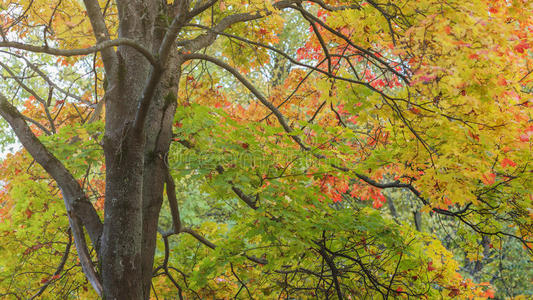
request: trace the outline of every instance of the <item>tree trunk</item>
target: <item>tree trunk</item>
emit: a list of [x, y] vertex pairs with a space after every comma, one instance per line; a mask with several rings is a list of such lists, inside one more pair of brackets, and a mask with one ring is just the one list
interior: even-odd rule
[[106, 156], [107, 172], [104, 226], [101, 251], [101, 267], [104, 293], [105, 299], [142, 299], [141, 278], [141, 269], [140, 265], [141, 259], [142, 219], [142, 187], [143, 161], [142, 142], [139, 137], [127, 136], [118, 150], [114, 147], [106, 147]]
[[132, 127], [135, 114], [136, 101], [140, 96], [142, 86], [148, 73], [148, 66], [143, 58], [129, 49], [119, 49], [119, 63], [116, 78], [109, 79], [111, 85], [106, 108], [106, 131], [104, 139], [104, 150], [106, 166], [106, 182], [104, 224], [100, 254], [104, 299], [142, 299], [141, 270], [142, 210], [143, 173], [144, 165], [144, 135], [134, 131]]
[[[162, 160], [154, 154], [156, 138], [145, 138], [161, 132], [162, 107], [158, 104], [162, 102], [161, 93], [155, 93], [145, 126], [135, 127], [140, 101], [144, 97], [147, 84], [160, 85], [148, 82], [153, 69], [148, 60], [136, 50], [129, 47], [119, 47], [117, 52], [118, 62], [113, 74], [108, 74], [108, 89], [106, 113], [106, 134], [104, 142], [104, 148], [106, 163], [106, 188], [104, 226], [100, 256], [104, 299], [148, 299], [149, 295], [157, 229], [157, 221], [162, 200], [163, 184], [160, 173]], [[162, 35], [154, 25], [159, 9], [160, 2], [129, 1], [118, 3], [119, 21], [119, 37], [132, 39], [140, 44], [157, 52]], [[169, 137], [163, 150], [168, 151]]]
[[160, 88], [156, 96], [150, 109], [145, 127], [146, 137], [146, 143], [144, 157], [143, 203], [142, 258], [142, 277], [144, 299], [149, 299], [155, 250], [158, 225], [158, 219], [163, 199], [164, 185], [168, 164], [167, 157], [172, 136], [172, 128], [176, 105], [177, 86], [179, 81], [179, 68], [177, 60], [171, 60], [170, 65], [174, 67], [169, 69], [174, 70], [165, 74]]

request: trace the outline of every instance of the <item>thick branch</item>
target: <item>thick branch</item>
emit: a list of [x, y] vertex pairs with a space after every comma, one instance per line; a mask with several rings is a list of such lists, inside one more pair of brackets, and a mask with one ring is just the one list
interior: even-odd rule
[[207, 47], [213, 43], [218, 35], [217, 32], [223, 32], [227, 28], [236, 23], [248, 21], [258, 19], [264, 16], [259, 13], [243, 13], [241, 14], [236, 14], [228, 16], [223, 19], [213, 27], [213, 30], [199, 36], [185, 43], [182, 48], [184, 52], [195, 52], [206, 47]]
[[130, 46], [138, 51], [149, 60], [151, 64], [157, 64], [156, 58], [152, 55], [151, 51], [133, 40], [126, 38], [120, 38], [116, 39], [99, 42], [94, 46], [86, 48], [76, 49], [62, 49], [52, 48], [45, 46], [37, 46], [16, 42], [0, 41], [0, 47], [7, 48], [12, 48], [24, 50], [36, 53], [42, 53], [60, 56], [70, 57], [71, 56], [82, 56], [108, 49], [113, 50], [110, 48], [121, 45]]
[[[244, 22], [259, 19], [269, 15], [273, 12], [264, 10], [251, 13], [246, 13], [236, 14], [230, 15], [224, 18], [220, 21], [207, 33], [199, 36], [189, 41], [185, 41], [182, 48], [183, 52], [195, 52], [208, 46], [212, 44], [215, 40], [218, 34], [218, 32], [222, 32], [234, 24], [241, 22]], [[301, 2], [300, 0], [284, 0], [274, 3], [273, 6], [274, 8], [279, 9], [290, 7], [291, 4]], [[215, 0], [210, 2], [216, 2]]]
[[25, 120], [33, 124], [41, 130], [47, 135], [52, 135], [52, 132], [51, 132], [45, 127], [37, 121], [33, 119], [26, 116], [23, 116], [24, 120]]
[[215, 4], [218, 0], [210, 0], [203, 3], [203, 1], [197, 1], [194, 8], [188, 13], [189, 18], [191, 18], [200, 14]]
[[[85, 7], [93, 29], [94, 35], [98, 43], [106, 42], [110, 41], [110, 37], [101, 8], [97, 0], [84, 0]], [[117, 61], [117, 57], [115, 53], [112, 48], [104, 48], [102, 52], [102, 57], [105, 69], [108, 74], [110, 74]]]
[[80, 96], [73, 94], [57, 85], [55, 82], [53, 82], [51, 78], [41, 70], [33, 63], [28, 59], [25, 56], [16, 54], [8, 51], [3, 51], [3, 50], [0, 52], [5, 53], [11, 55], [24, 60], [30, 69], [34, 71], [36, 73], [52, 88], [62, 93], [66, 96], [88, 105], [92, 105], [93, 104], [89, 101], [82, 99]]
[[98, 248], [103, 226], [93, 206], [89, 201], [80, 185], [73, 176], [57, 158], [52, 154], [48, 150], [33, 133], [25, 121], [23, 117], [14, 106], [10, 104], [5, 96], [0, 93], [0, 114], [9, 124], [14, 131], [23, 146], [57, 183], [61, 190], [64, 200], [72, 231], [82, 266], [88, 279], [93, 285], [97, 291], [101, 291], [101, 286], [89, 256], [83, 230], [84, 225], [94, 246]]
[[181, 232], [181, 222], [178, 204], [176, 193], [174, 180], [171, 175], [167, 167], [166, 182], [166, 191], [170, 207], [173, 224], [173, 232]]
[[[328, 64], [328, 73], [332, 73], [332, 66], [331, 57], [325, 41], [320, 33], [318, 28], [314, 22], [309, 17], [304, 14], [301, 15], [309, 22], [309, 23], [313, 30], [313, 32], [318, 40], [323, 50], [324, 56], [326, 57]], [[301, 3], [297, 6], [301, 8]]]
[[144, 134], [144, 125], [148, 112], [151, 103], [157, 88], [164, 72], [164, 68], [171, 55], [179, 31], [187, 21], [186, 10], [188, 1], [180, 1], [178, 4], [178, 12], [164, 36], [158, 51], [158, 63], [153, 65], [141, 96], [139, 100], [134, 122], [133, 127], [135, 133], [140, 136]]
[[308, 2], [316, 3], [324, 9], [330, 11], [337, 11], [355, 9], [360, 10], [361, 8], [361, 6], [357, 4], [349, 5], [337, 6], [333, 6], [326, 3], [322, 0], [308, 0]]
[[77, 181], [61, 162], [51, 153], [46, 148], [33, 133], [27, 124], [24, 120], [24, 116], [12, 105], [8, 101], [4, 95], [0, 93], [0, 114], [10, 125], [24, 147], [32, 156], [52, 177], [58, 184], [62, 191], [63, 195], [68, 201], [69, 206], [68, 208], [80, 218], [87, 229], [92, 242], [96, 245], [101, 233], [102, 228], [102, 224], [94, 208], [87, 198], [83, 190]]
[[181, 231], [187, 233], [191, 235], [200, 242], [208, 247], [212, 249], [216, 249], [216, 245], [211, 242], [201, 235], [199, 234], [195, 231], [190, 228], [186, 227], [188, 228], [182, 228]]
[[[171, 231], [164, 232], [160, 230], [159, 231], [163, 238], [166, 239], [170, 236], [175, 234], [186, 233], [190, 234], [192, 236], [198, 241], [208, 247], [214, 250], [217, 246], [199, 233], [191, 228], [187, 227], [181, 227], [179, 231], [169, 230]], [[255, 257], [256, 256], [250, 256], [243, 253], [242, 255], [251, 261], [255, 262], [256, 263], [264, 265], [268, 263], [268, 261], [264, 259]]]
[[319, 245], [320, 248], [318, 250], [321, 255], [324, 259], [329, 267], [331, 271], [332, 277], [332, 279], [334, 283], [338, 299], [341, 300], [343, 299], [343, 295], [341, 290], [340, 285], [338, 278], [338, 270], [334, 262], [334, 257], [329, 256], [326, 251], [324, 245]]

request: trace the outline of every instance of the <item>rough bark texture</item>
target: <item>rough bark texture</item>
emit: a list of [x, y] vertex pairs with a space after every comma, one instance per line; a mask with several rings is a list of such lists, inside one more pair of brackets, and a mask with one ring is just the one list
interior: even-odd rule
[[[143, 273], [141, 265], [143, 258], [142, 248], [143, 238], [143, 193], [145, 133], [132, 130], [138, 105], [151, 68], [150, 63], [137, 51], [129, 47], [119, 47], [117, 52], [118, 60], [112, 76], [108, 78], [110, 88], [106, 111], [106, 132], [104, 142], [104, 149], [106, 164], [105, 220], [100, 255], [104, 294], [106, 299], [145, 299], [142, 283]], [[119, 30], [119, 37], [132, 39], [145, 46], [150, 46], [156, 10], [151, 2], [137, 1], [118, 3], [120, 25]]]
[[156, 94], [149, 112], [145, 127], [146, 137], [146, 144], [144, 152], [144, 164], [143, 199], [142, 205], [143, 209], [142, 228], [143, 235], [142, 240], [142, 259], [143, 289], [147, 299], [149, 297], [156, 242], [158, 219], [163, 199], [164, 186], [166, 175], [167, 162], [166, 157], [169, 150], [172, 133], [172, 129], [173, 119], [176, 108], [177, 85], [179, 80], [179, 65], [176, 59], [171, 59], [168, 70], [172, 70], [165, 73], [161, 86]]

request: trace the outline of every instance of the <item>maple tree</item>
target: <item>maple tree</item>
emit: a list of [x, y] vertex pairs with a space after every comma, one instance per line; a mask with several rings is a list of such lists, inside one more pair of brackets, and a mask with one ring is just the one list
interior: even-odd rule
[[[46, 295], [114, 299], [148, 299], [152, 296], [188, 298], [309, 298], [422, 297], [431, 298], [517, 296], [505, 282], [476, 275], [485, 264], [492, 271], [493, 257], [505, 255], [512, 263], [525, 258], [523, 267], [531, 266], [533, 213], [530, 175], [532, 64], [533, 3], [529, 1], [475, 0], [467, 3], [453, 0], [393, 1], [285, 0], [276, 1], [204, 0], [144, 1], [0, 0], [2, 79], [0, 84], [1, 145], [6, 146], [17, 140], [23, 148], [6, 156], [0, 171], [0, 228], [4, 265], [0, 266], [0, 294], [17, 298]], [[501, 264], [495, 269], [502, 274], [508, 270]], [[517, 283], [530, 273], [516, 274]]]

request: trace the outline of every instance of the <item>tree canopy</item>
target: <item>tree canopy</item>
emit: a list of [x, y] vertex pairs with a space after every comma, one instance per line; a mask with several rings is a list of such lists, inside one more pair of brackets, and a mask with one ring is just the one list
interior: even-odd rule
[[482, 298], [527, 297], [533, 295], [533, 205], [531, 172], [533, 67], [533, 2], [525, 0], [418, 0], [348, 0], [128, 0], [0, 0], [0, 148], [4, 154], [0, 175], [0, 297], [60, 299], [168, 299], [251, 299]]

